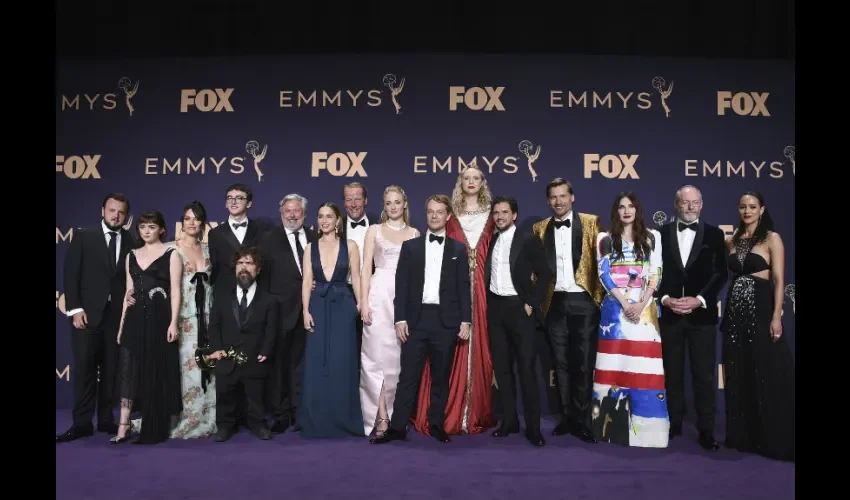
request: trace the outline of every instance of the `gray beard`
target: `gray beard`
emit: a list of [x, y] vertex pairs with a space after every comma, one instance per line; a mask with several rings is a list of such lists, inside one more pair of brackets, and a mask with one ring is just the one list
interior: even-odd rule
[[247, 289], [254, 283], [254, 279], [248, 272], [239, 274], [237, 277], [237, 283], [242, 289]]

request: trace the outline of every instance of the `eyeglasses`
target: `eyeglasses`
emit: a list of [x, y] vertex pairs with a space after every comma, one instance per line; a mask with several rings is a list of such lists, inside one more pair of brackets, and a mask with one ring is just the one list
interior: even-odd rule
[[234, 201], [238, 202], [242, 202], [246, 200], [247, 198], [243, 196], [237, 196], [235, 197], [231, 196], [227, 196], [226, 199], [227, 202], [234, 202]]

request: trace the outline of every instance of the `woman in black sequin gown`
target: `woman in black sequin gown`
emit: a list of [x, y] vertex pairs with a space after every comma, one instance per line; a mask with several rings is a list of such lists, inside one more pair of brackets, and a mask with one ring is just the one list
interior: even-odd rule
[[[127, 287], [121, 324], [118, 335], [119, 353], [118, 387], [121, 400], [121, 416], [117, 436], [112, 439], [113, 444], [126, 442], [131, 434], [130, 414], [134, 409], [142, 414], [142, 427], [135, 444], [154, 444], [168, 439], [174, 416], [179, 415], [182, 409], [181, 378], [178, 347], [177, 315], [180, 309], [182, 265], [179, 255], [162, 242], [165, 235], [164, 218], [159, 212], [144, 212], [138, 218], [137, 233], [144, 246], [128, 253], [126, 264]], [[128, 304], [127, 298], [133, 295], [133, 305]]]
[[757, 453], [771, 458], [795, 461], [795, 361], [787, 340], [782, 334], [782, 315], [784, 284], [784, 247], [781, 237], [775, 232], [761, 194], [749, 192], [741, 196], [738, 207], [740, 224], [732, 237], [727, 239], [728, 261], [731, 277], [722, 327], [723, 333], [722, 353], [725, 378], [724, 387], [726, 406], [726, 446], [740, 451]]

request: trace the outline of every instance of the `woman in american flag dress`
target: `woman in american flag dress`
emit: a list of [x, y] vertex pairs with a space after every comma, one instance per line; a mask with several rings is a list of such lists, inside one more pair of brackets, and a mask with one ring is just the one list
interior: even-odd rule
[[624, 192], [616, 197], [611, 210], [610, 232], [599, 234], [597, 241], [599, 277], [607, 293], [601, 305], [601, 316], [594, 378], [592, 415], [594, 432], [598, 440], [630, 446], [664, 448], [668, 443], [669, 423], [657, 305], [654, 295], [662, 276], [661, 239], [659, 232], [645, 228], [641, 204], [634, 193]]

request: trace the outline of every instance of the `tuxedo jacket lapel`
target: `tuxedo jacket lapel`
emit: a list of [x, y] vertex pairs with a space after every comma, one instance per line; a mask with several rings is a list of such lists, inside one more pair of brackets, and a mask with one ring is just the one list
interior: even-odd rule
[[551, 217], [544, 232], [544, 246], [548, 265], [552, 273], [557, 277], [557, 270], [554, 227], [554, 218]]
[[697, 230], [685, 268], [686, 269], [690, 268], [693, 264], [698, 256], [701, 250], [704, 236], [704, 224], [701, 220], [697, 226]]
[[[226, 226], [224, 233], [225, 239], [231, 246], [234, 251], [238, 249], [241, 245], [235, 235], [232, 227], [229, 222], [229, 221], [225, 222]], [[249, 222], [249, 229], [251, 225]]]
[[[256, 240], [257, 235], [259, 231], [259, 225], [257, 221], [252, 219], [248, 218], [248, 225], [246, 229], [246, 234], [244, 240], [243, 239], [244, 244], [254, 244]], [[238, 241], [233, 233], [232, 228], [230, 232], [234, 240]]]
[[244, 324], [240, 321], [239, 308], [239, 302], [236, 293], [233, 293], [232, 300], [231, 299], [232, 311], [237, 325], [241, 328]]
[[[446, 234], [444, 241], [442, 245], [443, 249], [439, 290], [441, 292], [445, 289], [450, 280], [453, 275], [453, 266], [451, 271], [450, 269], [451, 263], [451, 258], [454, 253], [454, 241], [450, 240]], [[423, 285], [424, 283], [424, 273], [423, 275]], [[425, 266], [423, 262], [423, 271]]]
[[[678, 238], [678, 222], [675, 218], [674, 221], [670, 224], [668, 229], [670, 241], [671, 255], [677, 266], [680, 270], [684, 271], [685, 268], [681, 258], [681, 253]], [[692, 250], [691, 254], [693, 254]]]

